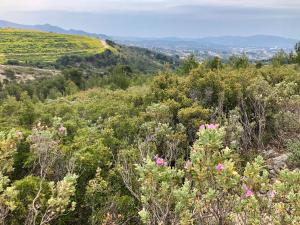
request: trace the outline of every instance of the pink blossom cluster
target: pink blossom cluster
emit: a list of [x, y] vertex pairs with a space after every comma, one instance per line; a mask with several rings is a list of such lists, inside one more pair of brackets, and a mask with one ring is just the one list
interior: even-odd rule
[[225, 168], [223, 164], [219, 163], [216, 167], [216, 169], [218, 172], [222, 172], [224, 169]]
[[[254, 193], [247, 185], [243, 184], [243, 186], [242, 186], [245, 191], [245, 197], [250, 197], [254, 196]], [[221, 163], [220, 163], [216, 166], [216, 170], [219, 172], [222, 172], [225, 168], [225, 166]], [[272, 190], [268, 192], [268, 196], [271, 198], [274, 198], [276, 194], [277, 193], [273, 190]]]
[[248, 187], [247, 188], [247, 184], [246, 186], [244, 183], [243, 188], [245, 191], [245, 197], [250, 197], [254, 196], [254, 192]]
[[167, 161], [166, 160], [162, 158], [157, 155], [154, 157], [156, 165], [159, 166], [167, 166]]
[[204, 124], [206, 125], [201, 125], [199, 128], [200, 132], [202, 130], [208, 129], [213, 130], [214, 129], [218, 129], [219, 128], [219, 124]]

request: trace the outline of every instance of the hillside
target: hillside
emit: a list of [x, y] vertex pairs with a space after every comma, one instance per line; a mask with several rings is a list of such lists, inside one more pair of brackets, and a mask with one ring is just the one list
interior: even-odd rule
[[72, 54], [81, 55], [87, 55], [101, 53], [110, 48], [98, 39], [83, 36], [59, 34], [55, 33], [49, 33], [37, 31], [3, 28], [5, 29], [0, 29], [0, 64], [9, 61], [19, 61], [20, 63], [33, 62], [55, 62], [59, 57]]
[[[265, 66], [258, 68], [254, 65], [236, 65], [224, 64], [214, 68], [211, 64], [196, 64], [191, 71], [187, 70], [180, 74], [170, 72], [162, 73], [149, 80], [122, 90], [98, 86], [91, 89], [81, 83], [77, 84], [79, 74], [75, 73], [66, 80], [57, 76], [46, 82], [39, 81], [25, 87], [14, 85], [6, 88], [7, 94], [0, 92], [0, 164], [2, 192], [0, 198], [5, 200], [0, 207], [7, 209], [7, 216], [2, 219], [2, 224], [8, 225], [23, 224], [32, 220], [30, 215], [35, 199], [38, 204], [37, 215], [44, 215], [50, 222], [44, 223], [42, 216], [37, 217], [38, 224], [88, 225], [92, 224], [157, 225], [162, 224], [191, 225], [196, 224], [207, 225], [300, 224], [300, 171], [295, 169], [300, 167], [300, 116], [300, 77], [297, 65]], [[228, 217], [223, 216], [222, 210], [226, 210]], [[246, 222], [237, 223], [244, 216]]]
[[10, 81], [14, 81], [21, 82], [33, 80], [40, 78], [44, 78], [56, 76], [56, 75], [60, 74], [60, 71], [56, 70], [41, 69], [28, 67], [19, 66], [7, 65], [0, 65], [0, 83], [6, 81], [4, 80]]
[[169, 64], [174, 68], [178, 66], [180, 61], [178, 57], [174, 56], [170, 56], [145, 49], [136, 47], [129, 47], [117, 44], [108, 40], [106, 41], [91, 37], [85, 36], [62, 34], [29, 30], [16, 29], [12, 28], [0, 28], [0, 64], [9, 64], [45, 68], [49, 67], [63, 69], [69, 67], [79, 67], [85, 70], [101, 72], [106, 72], [111, 68], [119, 64], [127, 65], [131, 67], [134, 72], [140, 72], [153, 73], [164, 68], [165, 64]]
[[81, 30], [71, 29], [68, 30], [60, 27], [51, 25], [51, 24], [31, 25], [20, 24], [7, 21], [3, 20], [0, 20], [0, 27], [3, 28], [10, 28], [25, 29], [41, 31], [46, 32], [50, 32], [62, 34], [79, 35], [88, 36], [103, 39], [110, 39], [110, 37], [106, 35], [102, 34], [92, 33], [86, 32]]
[[130, 67], [135, 73], [154, 73], [165, 68], [166, 65], [170, 65], [171, 68], [177, 68], [181, 62], [178, 56], [170, 56], [143, 48], [130, 46], [120, 45], [108, 40], [105, 42], [116, 51], [106, 51], [102, 53], [88, 56], [81, 56], [76, 54], [68, 55], [62, 57], [57, 61], [56, 66], [57, 68], [76, 67], [87, 70], [99, 71], [105, 72], [111, 69], [117, 65], [126, 65]]

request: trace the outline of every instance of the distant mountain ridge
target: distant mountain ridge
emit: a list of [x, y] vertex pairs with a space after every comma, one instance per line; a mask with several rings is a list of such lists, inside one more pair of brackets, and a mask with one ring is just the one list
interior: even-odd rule
[[123, 37], [112, 37], [104, 34], [90, 33], [85, 31], [72, 29], [67, 30], [60, 27], [48, 24], [38, 25], [27, 25], [15, 23], [3, 20], [0, 20], [0, 27], [7, 27], [23, 29], [28, 29], [65, 34], [81, 35], [86, 36], [94, 37], [102, 39], [109, 39], [123, 44], [134, 45], [141, 47], [152, 48], [172, 48], [177, 47], [188, 48], [192, 47], [199, 48], [216, 48], [234, 48], [236, 47], [241, 48], [247, 47], [270, 48], [276, 47], [286, 49], [292, 49], [299, 40], [291, 38], [269, 35], [238, 36], [218, 36], [214, 37], [194, 38], [180, 38], [176, 37], [156, 38]]
[[211, 37], [199, 39], [201, 41], [208, 42], [216, 44], [224, 45], [233, 47], [237, 46], [238, 47], [268, 47], [289, 48], [293, 48], [295, 44], [298, 40], [290, 38], [280, 37], [281, 36], [265, 35], [256, 35], [252, 36], [229, 36]]
[[119, 37], [115, 39], [124, 44], [128, 44], [141, 46], [145, 47], [170, 48], [179, 47], [184, 48], [188, 48], [192, 47], [197, 48], [213, 47], [234, 48], [236, 47], [241, 48], [249, 47], [268, 48], [278, 48], [291, 49], [299, 41], [295, 39], [269, 35], [255, 35], [253, 36], [221, 36], [215, 37], [193, 38], [179, 38], [175, 37], [159, 38], [137, 38], [133, 37], [125, 38]]
[[14, 28], [35, 30], [62, 34], [66, 34], [87, 36], [107, 40], [113, 41], [118, 44], [148, 49], [152, 51], [173, 57], [185, 58], [191, 54], [195, 55], [198, 60], [202, 61], [215, 56], [226, 59], [233, 55], [237, 55], [246, 54], [249, 59], [253, 61], [260, 60], [269, 60], [281, 49], [288, 53], [294, 50], [294, 46], [299, 40], [291, 38], [277, 36], [267, 35], [239, 36], [220, 36], [197, 38], [184, 38], [176, 37], [154, 38], [128, 37], [107, 36], [103, 34], [91, 33], [79, 30], [71, 29], [67, 30], [60, 27], [48, 24], [40, 25], [24, 25], [1, 20], [0, 21], [0, 27], [9, 27]]
[[40, 31], [57, 33], [62, 34], [66, 34], [77, 35], [88, 36], [103, 39], [110, 39], [110, 37], [106, 35], [102, 34], [91, 33], [79, 30], [71, 29], [67, 30], [57, 26], [49, 25], [51, 24], [35, 25], [25, 25], [11, 22], [3, 20], [0, 20], [0, 28], [12, 28], [25, 29], [36, 30]]

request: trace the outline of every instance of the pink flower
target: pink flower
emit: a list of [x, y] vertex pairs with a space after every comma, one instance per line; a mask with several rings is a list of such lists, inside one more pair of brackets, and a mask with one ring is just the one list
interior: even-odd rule
[[248, 189], [245, 194], [246, 197], [251, 197], [255, 194], [251, 191], [253, 190]]
[[223, 171], [224, 169], [224, 165], [220, 163], [216, 166], [216, 170], [219, 172]]
[[269, 190], [268, 195], [270, 198], [274, 198], [276, 194], [277, 193], [273, 190], [271, 191], [270, 192]]
[[201, 125], [199, 128], [199, 130], [205, 130], [205, 125]]
[[58, 128], [58, 132], [62, 135], [66, 135], [67, 133], [67, 129], [63, 126], [61, 125], [59, 129]]
[[166, 166], [167, 164], [167, 163], [164, 159], [157, 156], [155, 156], [155, 161], [157, 166]]
[[254, 192], [249, 188], [245, 185], [243, 185], [243, 189], [245, 190], [245, 197], [250, 197], [254, 196]]
[[208, 124], [207, 127], [207, 129], [216, 129], [220, 126], [217, 124]]
[[202, 131], [206, 129], [218, 129], [219, 128], [219, 124], [208, 124], [204, 125], [200, 125], [199, 130]]

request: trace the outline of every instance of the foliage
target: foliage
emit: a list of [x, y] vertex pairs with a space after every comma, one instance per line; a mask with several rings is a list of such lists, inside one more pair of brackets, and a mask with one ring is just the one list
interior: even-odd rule
[[[177, 61], [146, 50], [120, 46], [110, 42], [116, 50], [90, 56], [75, 55], [62, 57], [55, 63], [63, 71], [43, 77], [45, 70], [34, 70], [35, 79], [31, 81], [16, 80], [3, 83], [0, 101], [0, 220], [3, 224], [81, 224], [185, 224], [299, 224], [299, 185], [298, 144], [300, 129], [300, 78], [297, 66], [283, 63], [255, 66], [242, 57], [234, 58], [228, 65], [217, 58], [201, 64], [190, 58], [175, 73], [169, 67], [153, 76], [147, 76], [147, 72], [162, 69], [162, 64], [167, 61], [174, 66]], [[281, 170], [273, 168], [272, 159], [282, 155], [290, 155], [289, 164]], [[18, 78], [24, 67], [11, 67]], [[148, 71], [142, 76], [138, 71]], [[106, 71], [99, 70], [104, 64]]]
[[298, 166], [300, 166], [300, 140], [295, 139], [297, 140], [292, 140], [288, 142], [288, 144], [287, 148], [291, 154], [290, 157], [290, 162], [295, 165]]
[[137, 165], [141, 186], [141, 201], [143, 207], [139, 214], [144, 224], [297, 224], [300, 220], [298, 211], [299, 209], [299, 171], [282, 171], [273, 184], [269, 178], [268, 173], [264, 166], [264, 159], [259, 155], [252, 163], [248, 162], [244, 169], [240, 168], [239, 159], [238, 155], [228, 148], [224, 148], [222, 142], [224, 135], [224, 130], [218, 128], [218, 125], [210, 124], [211, 125], [201, 126], [198, 134], [199, 138], [194, 145], [191, 154], [191, 159], [186, 162], [185, 167], [185, 173], [182, 169], [172, 168], [164, 164], [162, 165], [148, 158], [142, 165]]

